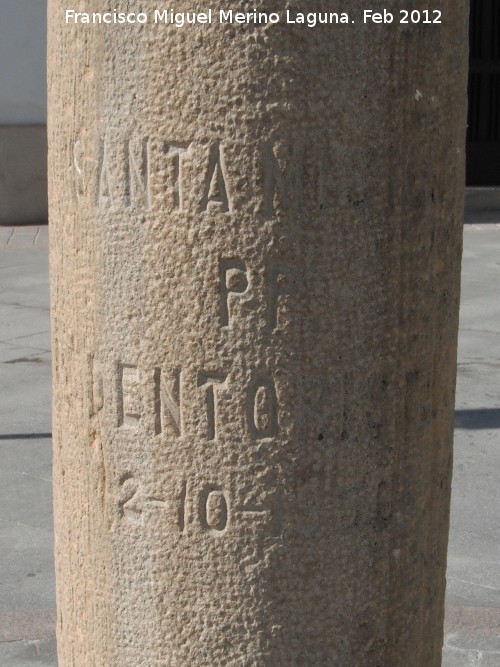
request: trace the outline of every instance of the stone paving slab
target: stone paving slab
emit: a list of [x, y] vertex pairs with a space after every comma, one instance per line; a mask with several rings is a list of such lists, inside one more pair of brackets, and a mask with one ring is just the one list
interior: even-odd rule
[[34, 246], [48, 248], [48, 226], [44, 226], [34, 225], [36, 226], [26, 225], [28, 226], [8, 227], [0, 226], [0, 248], [5, 249], [17, 249], [21, 248], [28, 249]]
[[48, 640], [53, 638], [56, 621], [56, 614], [54, 609], [49, 611], [27, 612], [0, 613], [0, 642], [12, 642], [28, 640]]
[[488, 638], [495, 637], [500, 629], [500, 607], [491, 607], [453, 606], [449, 605], [447, 609], [445, 624], [445, 629], [447, 633], [455, 635], [471, 635]]
[[55, 636], [50, 639], [44, 640], [28, 640], [16, 642], [12, 642], [0, 643], [0, 666], [5, 667], [57, 667]]
[[[465, 225], [462, 288], [462, 305], [460, 319], [454, 467], [451, 524], [447, 578], [447, 615], [442, 667], [500, 667], [500, 449], [499, 445], [500, 427], [500, 302], [498, 287], [500, 283], [500, 211], [473, 215], [474, 224]], [[486, 218], [491, 224], [482, 224]]]
[[446, 635], [445, 642], [442, 667], [499, 667], [500, 644], [498, 639], [484, 640], [475, 636], [466, 636]]
[[51, 399], [50, 394], [51, 370], [48, 270], [48, 228], [38, 227], [0, 228], [0, 505], [2, 509], [0, 516], [0, 667], [55, 667], [57, 663], [55, 643], [55, 583], [53, 559], [51, 440]]
[[[0, 368], [0, 384], [2, 394], [0, 439], [3, 435], [12, 434], [16, 436], [37, 433], [46, 433], [51, 431], [50, 411], [51, 407], [50, 387], [51, 383], [51, 368], [50, 363], [35, 362], [1, 363]], [[9, 391], [4, 390], [8, 387]]]

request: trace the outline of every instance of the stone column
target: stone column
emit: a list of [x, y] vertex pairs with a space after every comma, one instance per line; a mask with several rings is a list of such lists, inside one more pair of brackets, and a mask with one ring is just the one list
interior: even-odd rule
[[[178, 27], [153, 22], [152, 2], [147, 25], [66, 25], [66, 1], [49, 0], [51, 260], [54, 344], [54, 474], [60, 667], [189, 667], [240, 666], [437, 667], [440, 662], [450, 486], [463, 189], [467, 35], [465, 0], [437, 0], [442, 24], [401, 26], [395, 0], [385, 3], [394, 14], [394, 24], [363, 24], [363, 1], [348, 2], [350, 24], [308, 26], [286, 24], [285, 3], [270, 1], [256, 9], [281, 13], [277, 25], [221, 25], [215, 5], [212, 24]], [[203, 11], [200, 4], [179, 0], [175, 11]], [[108, 9], [102, 0], [84, 2], [88, 12]], [[247, 4], [236, 0], [222, 9], [247, 10]], [[116, 9], [129, 11], [130, 3], [119, 0]], [[415, 0], [414, 9], [426, 9], [429, 3]]]

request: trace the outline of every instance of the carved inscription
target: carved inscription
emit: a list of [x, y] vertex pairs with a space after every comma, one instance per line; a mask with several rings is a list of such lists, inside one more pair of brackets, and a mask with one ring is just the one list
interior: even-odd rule
[[176, 368], [169, 376], [157, 367], [154, 371], [155, 402], [155, 434], [160, 434], [170, 427], [174, 432], [177, 437], [182, 436], [184, 430], [182, 410], [182, 372]]
[[[168, 372], [156, 367], [153, 371], [140, 370], [138, 365], [117, 363], [117, 426], [136, 431], [143, 422], [145, 428], [150, 421], [143, 418], [146, 404], [145, 398], [146, 392], [152, 391], [154, 400], [154, 434], [159, 435], [166, 432], [182, 438], [185, 432], [182, 398], [185, 384], [182, 371], [178, 369]], [[278, 437], [278, 398], [274, 381], [270, 378], [258, 377], [249, 383], [246, 394], [246, 408], [249, 433], [254, 440]], [[228, 373], [214, 371], [198, 371], [196, 378], [196, 386], [202, 398], [198, 403], [204, 406], [204, 414], [207, 442], [215, 441], [218, 437], [220, 418], [218, 412], [218, 393], [227, 388]]]
[[230, 209], [230, 202], [226, 182], [224, 153], [221, 145], [217, 143], [211, 146], [208, 168], [205, 180], [204, 193], [201, 202], [201, 211], [206, 212], [211, 208], [215, 208], [222, 212], [228, 212]]
[[145, 491], [143, 483], [132, 474], [126, 473], [121, 477], [118, 498], [118, 512], [119, 518], [133, 524], [144, 526], [145, 512], [157, 509], [165, 510], [168, 509], [168, 503], [161, 499], [154, 496], [148, 496]]
[[133, 365], [126, 365], [118, 363], [118, 382], [117, 390], [118, 408], [117, 412], [118, 422], [118, 427], [122, 427], [134, 430], [138, 429], [140, 420], [143, 413], [143, 407], [138, 367]]
[[198, 387], [205, 389], [206, 401], [207, 429], [207, 440], [211, 441], [216, 440], [217, 436], [218, 416], [217, 391], [224, 383], [228, 376], [220, 373], [212, 373], [198, 372]]
[[97, 193], [97, 199], [96, 203], [100, 206], [105, 207], [113, 207], [114, 201], [113, 196], [112, 179], [109, 167], [108, 150], [106, 142], [103, 142], [100, 148], [99, 161], [99, 171]]
[[285, 522], [284, 501], [283, 489], [278, 486], [272, 493], [268, 494], [264, 500], [260, 501], [254, 496], [250, 498], [243, 504], [239, 508], [244, 521], [249, 521], [254, 524], [262, 524], [268, 528], [272, 536], [276, 537], [280, 537], [283, 531]]
[[217, 486], [207, 486], [200, 496], [200, 504], [199, 509], [201, 525], [204, 530], [209, 531], [216, 534], [225, 531], [228, 525], [229, 519], [229, 506], [227, 497], [221, 487]]
[[180, 142], [170, 141], [164, 143], [164, 155], [172, 161], [173, 165], [173, 180], [174, 184], [173, 188], [174, 192], [174, 208], [180, 210], [184, 210], [184, 159], [187, 155], [191, 144], [190, 142]]
[[[152, 208], [153, 200], [152, 188], [153, 182], [152, 167], [154, 160], [152, 139], [129, 137], [115, 145], [108, 137], [100, 140], [96, 158], [86, 156], [85, 147], [81, 138], [76, 141], [73, 148], [73, 167], [75, 178], [75, 189], [77, 200], [82, 200], [86, 195], [91, 193], [95, 204], [102, 210], [116, 210], [134, 207], [148, 210]], [[177, 185], [177, 191], [180, 187], [180, 181]], [[178, 152], [183, 152], [181, 147]]]
[[[251, 293], [251, 289], [248, 266], [242, 259], [230, 258], [232, 259], [222, 259], [219, 264], [221, 326], [232, 330], [234, 322], [233, 310], [237, 299], [241, 299], [245, 295]], [[267, 326], [272, 331], [278, 327], [280, 311], [284, 308], [289, 298], [297, 294], [299, 288], [297, 271], [293, 267], [282, 264], [271, 264], [265, 270], [266, 294], [257, 296], [267, 299]]]
[[[265, 490], [258, 488], [258, 481], [253, 490], [247, 491], [244, 498], [240, 498], [237, 488], [232, 492], [219, 483], [194, 483], [185, 479], [168, 499], [146, 493], [144, 484], [130, 473], [121, 476], [117, 499], [118, 516], [123, 521], [140, 526], [144, 525], [146, 516], [158, 511], [164, 515], [167, 529], [180, 536], [200, 532], [215, 537], [230, 534], [230, 528], [264, 531], [271, 537], [280, 538], [285, 530], [296, 531], [305, 538], [314, 539], [323, 526], [325, 473], [320, 467], [319, 471], [308, 479], [299, 479], [308, 473], [307, 469], [298, 472], [299, 483], [294, 494], [286, 496], [282, 484], [274, 483]], [[359, 486], [355, 486], [338, 490], [336, 503], [342, 509], [339, 526], [341, 530], [350, 530], [356, 521], [355, 494], [359, 493]]]
[[151, 180], [150, 175], [151, 153], [151, 145], [149, 139], [143, 139], [139, 146], [139, 151], [135, 150], [132, 140], [128, 140], [125, 144], [125, 152], [128, 159], [125, 160], [125, 193], [126, 205], [130, 207], [136, 205], [148, 209], [151, 207]]
[[296, 271], [293, 267], [282, 265], [273, 265], [268, 269], [269, 277], [268, 321], [270, 330], [274, 330], [278, 325], [278, 314], [280, 307], [286, 298], [296, 294], [298, 291], [298, 279]]
[[221, 292], [221, 321], [222, 327], [227, 327], [231, 328], [231, 303], [235, 298], [246, 293], [249, 287], [249, 282], [247, 270], [245, 265], [241, 260], [235, 259], [223, 259], [220, 263], [220, 268], [219, 273]]
[[79, 138], [74, 145], [73, 165], [75, 172], [76, 195], [78, 200], [84, 196], [86, 191], [86, 185], [82, 163], [84, 155], [84, 149], [82, 141]]
[[[128, 134], [124, 136], [107, 135], [99, 140], [98, 147], [87, 146], [81, 137], [74, 142], [72, 158], [75, 194], [78, 202], [87, 197], [102, 210], [125, 210], [136, 207], [148, 211], [165, 202], [165, 196], [170, 197], [173, 209], [181, 211], [192, 205], [192, 213], [235, 214], [229, 174], [242, 172], [237, 165], [228, 165], [226, 154], [236, 155], [238, 147], [233, 145], [228, 151], [228, 142], [219, 140], [200, 145], [187, 138], [152, 136], [144, 137]], [[246, 188], [245, 199], [258, 199], [257, 209], [265, 220], [273, 220], [280, 209], [292, 215], [303, 214], [306, 209], [304, 186], [306, 175], [310, 184], [307, 208], [313, 214], [320, 214], [334, 204], [334, 189], [331, 184], [332, 159], [327, 151], [317, 150], [313, 147], [306, 150], [294, 140], [289, 142], [277, 141], [257, 142], [250, 172], [242, 175], [238, 182], [238, 189]], [[203, 160], [199, 158], [203, 151], [207, 157]]]
[[199, 529], [213, 535], [223, 535], [229, 526], [231, 516], [231, 508], [229, 496], [219, 484], [206, 484], [200, 488], [196, 488], [185, 481], [181, 484], [180, 492], [169, 501], [154, 495], [148, 495], [142, 482], [133, 475], [126, 472], [120, 479], [117, 500], [118, 517], [122, 520], [139, 526], [144, 525], [145, 514], [160, 510], [166, 513], [169, 525], [174, 527], [179, 535], [186, 534], [189, 529]]
[[[224, 534], [229, 526], [231, 514], [230, 498], [220, 485], [214, 484], [207, 484], [200, 489], [193, 488], [186, 482], [182, 482], [180, 494], [170, 502], [154, 496], [149, 496], [145, 493], [143, 484], [131, 474], [126, 474], [121, 477], [117, 499], [119, 518], [125, 521], [139, 526], [144, 525], [145, 513], [157, 510], [161, 510], [173, 515], [176, 528], [180, 535], [185, 534], [188, 529], [200, 529], [204, 532], [215, 536]], [[190, 511], [191, 506], [195, 509], [194, 513]]]
[[[243, 368], [249, 383], [231, 394], [231, 362], [223, 355], [225, 371], [207, 369], [153, 368], [140, 368], [137, 364], [117, 363], [116, 374], [116, 427], [124, 430], [121, 436], [139, 442], [144, 435], [167, 436], [169, 444], [194, 432], [212, 446], [225, 435], [224, 418], [243, 426], [243, 441], [259, 455], [261, 450], [282, 447], [282, 442], [263, 443], [287, 432], [286, 415], [291, 412], [298, 425], [295, 431], [302, 458], [292, 482], [266, 478], [261, 484], [250, 478], [239, 489], [233, 477], [227, 486], [213, 471], [200, 482], [200, 471], [182, 480], [172, 480], [172, 485], [156, 496], [144, 481], [127, 472], [119, 480], [114, 511], [124, 523], [143, 527], [146, 516], [155, 512], [179, 538], [194, 531], [213, 537], [231, 535], [232, 526], [278, 538], [287, 530], [297, 531], [306, 538], [314, 538], [320, 529], [326, 500], [336, 492], [343, 511], [343, 529], [355, 524], [355, 489], [333, 490], [333, 463], [325, 446], [324, 407], [329, 396], [328, 383], [317, 377], [298, 377], [295, 395], [300, 397], [294, 410], [284, 410], [279, 401], [285, 393], [278, 374], [275, 379], [263, 368]], [[194, 142], [126, 136], [114, 140], [108, 136], [102, 139], [94, 157], [86, 157], [84, 143], [79, 139], [74, 143], [73, 158], [76, 197], [80, 202], [85, 196], [101, 210], [132, 209], [130, 219], [137, 220], [136, 209], [154, 210], [157, 198], [170, 204], [161, 210], [185, 211], [191, 206], [189, 221], [195, 216], [210, 233], [211, 215], [234, 213], [233, 205], [237, 200], [229, 177], [238, 172], [226, 163], [226, 155], [236, 154], [219, 141], [196, 146]], [[220, 324], [229, 340], [251, 317], [242, 318], [246, 303], [257, 304], [255, 329], [265, 342], [278, 341], [293, 313], [294, 299], [300, 288], [297, 268], [289, 265], [290, 257], [286, 252], [273, 261], [254, 266], [251, 255], [223, 257], [213, 271], [219, 271], [218, 293], [213, 274], [211, 278], [219, 308]], [[305, 211], [304, 179], [315, 180], [318, 210], [323, 210], [327, 202], [328, 161], [323, 154], [309, 170], [303, 149], [293, 141], [289, 144], [268, 142], [257, 144], [251, 173], [238, 175], [240, 187], [257, 188], [248, 194], [264, 228], [274, 231], [280, 226], [267, 224], [282, 210], [290, 218]], [[89, 362], [91, 388], [89, 394], [91, 417], [101, 412], [104, 404], [102, 379], [92, 357]], [[390, 515], [385, 486], [380, 485], [377, 511], [384, 521]], [[234, 223], [225, 215], [228, 230]]]
[[130, 475], [124, 475], [121, 480], [120, 485], [120, 491], [118, 503], [120, 517], [126, 519], [132, 523], [142, 525], [144, 517], [143, 514], [143, 501], [140, 483]]
[[[308, 456], [296, 473], [297, 484], [292, 494], [278, 483], [265, 481], [264, 488], [246, 489], [240, 498], [238, 487], [230, 491], [221, 484], [173, 480], [174, 491], [166, 498], [146, 492], [143, 484], [130, 474], [122, 475], [118, 496], [118, 516], [129, 523], [142, 526], [146, 517], [155, 511], [164, 512], [167, 525], [182, 535], [194, 530], [202, 531], [213, 536], [225, 535], [230, 526], [268, 532], [269, 536], [279, 538], [285, 529], [297, 530], [305, 538], [314, 538], [323, 527], [322, 518], [327, 512], [325, 504], [335, 498], [339, 530], [348, 531], [356, 524], [358, 513], [356, 500], [362, 489], [359, 482], [338, 489], [335, 483], [335, 451], [332, 447], [331, 434], [326, 433], [324, 410], [328, 408], [331, 387], [327, 377], [305, 376], [299, 378], [298, 422], [304, 425], [297, 436]], [[181, 389], [186, 383], [180, 370], [164, 371], [157, 368], [153, 372], [139, 369], [138, 365], [118, 363], [118, 427], [134, 432], [152, 423], [156, 424], [155, 433], [182, 434]], [[246, 387], [246, 406], [249, 436], [256, 442], [279, 437], [278, 396], [274, 379], [256, 374]], [[203, 417], [195, 420], [205, 431], [206, 442], [215, 442], [219, 436], [220, 418], [218, 412], [219, 392], [230, 391], [229, 374], [205, 369], [197, 373], [193, 390], [199, 393], [199, 404]], [[384, 479], [374, 497], [374, 515], [381, 528], [390, 518], [390, 487]], [[145, 418], [143, 411], [148, 402], [143, 399], [146, 391], [153, 391], [155, 398], [155, 420]], [[90, 404], [101, 408], [103, 401], [100, 388]]]
[[263, 146], [264, 184], [264, 217], [271, 220], [274, 216], [276, 208], [275, 204], [277, 196], [283, 205], [297, 212], [302, 212], [304, 205], [304, 194], [303, 190], [304, 174], [304, 156], [302, 148], [296, 146], [289, 158], [287, 168], [282, 168], [276, 154], [279, 147], [275, 147], [271, 142], [266, 142]]
[[271, 379], [263, 378], [255, 380], [249, 387], [247, 402], [247, 413], [249, 430], [252, 437], [256, 440], [276, 437], [278, 430], [278, 419], [277, 408], [278, 404], [275, 386]]
[[186, 534], [189, 529], [199, 529], [215, 536], [224, 534], [229, 525], [231, 516], [231, 507], [229, 497], [221, 485], [210, 483], [198, 488], [184, 480], [181, 486], [181, 491], [178, 497], [178, 507], [177, 512], [179, 533]]
[[183, 481], [181, 484], [181, 489], [179, 498], [178, 517], [178, 524], [180, 533], [184, 533], [186, 528], [187, 504], [187, 482]]

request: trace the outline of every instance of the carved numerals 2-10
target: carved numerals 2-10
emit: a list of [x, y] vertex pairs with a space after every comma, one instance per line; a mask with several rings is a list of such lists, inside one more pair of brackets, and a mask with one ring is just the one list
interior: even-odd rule
[[242, 501], [237, 492], [232, 492], [222, 484], [187, 481], [173, 482], [173, 492], [166, 498], [148, 492], [145, 484], [131, 474], [126, 474], [121, 477], [117, 499], [119, 522], [141, 526], [150, 521], [155, 513], [159, 513], [171, 531], [179, 536], [201, 532], [215, 537], [227, 534], [230, 529], [234, 527], [234, 535], [255, 529], [271, 537], [281, 537], [286, 525], [306, 537], [314, 537], [320, 529], [324, 495], [327, 491], [325, 483], [326, 468], [317, 477], [302, 481], [289, 498], [285, 499], [284, 489], [277, 484], [264, 491], [252, 488], [252, 483], [245, 485], [246, 495]]
[[273, 491], [263, 503], [251, 502], [237, 504], [230, 492], [221, 485], [216, 483], [197, 484], [192, 482], [183, 481], [177, 484], [173, 494], [167, 500], [155, 494], [148, 494], [145, 485], [131, 474], [124, 474], [121, 479], [117, 499], [119, 519], [129, 524], [144, 526], [146, 517], [149, 520], [154, 512], [159, 512], [165, 515], [167, 525], [180, 536], [199, 531], [216, 537], [226, 534], [232, 525], [239, 529], [257, 524], [265, 524], [272, 536], [279, 536], [283, 528], [283, 511], [282, 494], [278, 491]]
[[143, 484], [132, 475], [126, 474], [121, 479], [118, 497], [118, 511], [120, 519], [136, 525], [144, 525], [145, 517], [156, 511], [165, 512], [168, 517], [167, 521], [179, 535], [185, 534], [192, 529], [198, 529], [216, 536], [224, 534], [228, 528], [232, 518], [232, 510], [228, 494], [217, 484], [206, 484], [199, 488], [185, 482], [181, 482], [169, 501], [147, 493]]

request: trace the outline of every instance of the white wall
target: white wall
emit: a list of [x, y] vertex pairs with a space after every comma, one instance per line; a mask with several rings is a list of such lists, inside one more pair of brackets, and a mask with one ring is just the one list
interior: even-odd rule
[[46, 0], [0, 0], [0, 125], [46, 124], [46, 21], [47, 5]]

